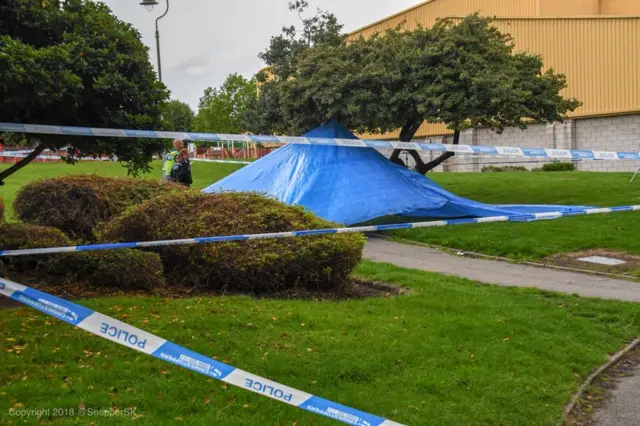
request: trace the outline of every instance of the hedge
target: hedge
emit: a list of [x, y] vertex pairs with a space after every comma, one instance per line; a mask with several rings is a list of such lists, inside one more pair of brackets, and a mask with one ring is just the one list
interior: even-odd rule
[[[333, 289], [344, 285], [350, 273], [360, 261], [365, 239], [360, 234], [338, 234], [334, 235], [279, 239], [258, 240], [185, 246], [172, 246], [152, 249], [161, 255], [166, 276], [171, 283], [189, 286], [201, 286], [209, 289], [261, 293], [299, 287], [316, 290]], [[192, 192], [183, 192], [150, 200], [98, 228], [98, 239], [103, 242], [158, 240], [205, 236], [278, 232], [294, 230], [328, 228], [336, 225], [318, 218], [299, 207], [288, 206], [269, 198], [247, 193], [204, 194]]]
[[24, 186], [17, 195], [14, 205], [14, 209], [18, 218], [27, 223], [38, 225], [55, 227], [71, 238], [92, 241], [94, 226], [123, 212], [127, 208], [164, 193], [183, 191], [184, 187], [159, 180], [102, 177], [95, 175], [76, 175], [48, 179], [32, 182]]
[[119, 249], [114, 250], [78, 253], [83, 257], [81, 270], [77, 271], [78, 280], [90, 283], [92, 287], [102, 287], [115, 288], [123, 290], [150, 290], [161, 286], [165, 283], [162, 264], [159, 254], [132, 249]]
[[[162, 263], [158, 254], [129, 249], [109, 251], [65, 253], [30, 256], [0, 257], [0, 269], [3, 275], [15, 273], [46, 279], [49, 284], [59, 284], [65, 281], [78, 281], [88, 283], [93, 286], [116, 288], [126, 290], [151, 289], [164, 283]], [[73, 241], [56, 228], [20, 223], [0, 224], [0, 248], [9, 250], [75, 245]]]
[[[71, 240], [59, 230], [54, 228], [20, 223], [1, 223], [0, 228], [0, 246], [4, 250], [13, 250], [73, 245], [73, 241]], [[0, 263], [4, 272], [18, 272], [36, 276], [57, 277], [65, 276], [67, 266], [75, 260], [72, 254], [53, 254], [48, 255], [5, 257], [0, 257]], [[79, 264], [74, 264], [71, 269], [77, 270]]]

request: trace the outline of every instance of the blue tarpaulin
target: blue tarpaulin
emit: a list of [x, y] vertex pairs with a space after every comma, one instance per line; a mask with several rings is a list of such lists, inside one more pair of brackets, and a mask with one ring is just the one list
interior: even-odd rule
[[[326, 220], [351, 225], [386, 216], [400, 216], [434, 218], [450, 218], [480, 217], [563, 211], [588, 207], [583, 206], [525, 205], [489, 205], [459, 197], [447, 191], [425, 176], [395, 164], [372, 148], [357, 148], [330, 146], [289, 144], [252, 163], [202, 191], [208, 193], [223, 191], [244, 191], [268, 194], [289, 205], [300, 205]], [[306, 134], [305, 136], [356, 139], [352, 133], [337, 122], [333, 121]]]

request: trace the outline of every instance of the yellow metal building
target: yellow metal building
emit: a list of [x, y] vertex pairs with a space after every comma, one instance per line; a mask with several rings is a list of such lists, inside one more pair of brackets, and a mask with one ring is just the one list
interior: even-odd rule
[[[349, 37], [369, 36], [404, 23], [404, 28], [413, 29], [418, 25], [431, 26], [439, 18], [459, 18], [477, 12], [485, 16], [495, 17], [495, 24], [500, 30], [513, 36], [516, 50], [539, 54], [544, 58], [545, 66], [567, 75], [568, 88], [562, 93], [566, 96], [579, 98], [584, 104], [570, 115], [574, 118], [601, 117], [640, 113], [640, 0], [430, 0], [351, 33]], [[415, 137], [443, 135], [452, 133], [442, 125], [425, 123]], [[398, 134], [386, 134], [386, 138], [395, 138]]]

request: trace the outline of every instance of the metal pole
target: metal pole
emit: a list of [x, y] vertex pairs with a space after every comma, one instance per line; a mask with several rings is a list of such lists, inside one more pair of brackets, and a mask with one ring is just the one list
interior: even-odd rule
[[[160, 35], [158, 25], [158, 21], [165, 16], [166, 16], [169, 10], [169, 0], [166, 0], [166, 10], [161, 16], [156, 19], [155, 24], [156, 31], [155, 32], [157, 52], [157, 56], [158, 72], [159, 81], [162, 82], [161, 60], [160, 39]], [[166, 155], [163, 149], [162, 156], [162, 173], [163, 179], [167, 178], [165, 169], [166, 161]]]
[[158, 71], [159, 81], [162, 82], [161, 62], [160, 43], [160, 37], [158, 25], [158, 21], [164, 17], [165, 16], [166, 16], [169, 10], [169, 0], [166, 0], [166, 8], [165, 12], [161, 16], [157, 18], [155, 24], [156, 30], [155, 34], [156, 38], [157, 53]]

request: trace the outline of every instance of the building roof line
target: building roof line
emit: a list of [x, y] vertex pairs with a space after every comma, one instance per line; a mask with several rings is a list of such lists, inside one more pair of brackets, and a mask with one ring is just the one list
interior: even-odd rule
[[422, 6], [429, 3], [432, 3], [439, 0], [427, 0], [418, 4], [405, 9], [398, 12], [387, 17], [383, 18], [365, 26], [355, 30], [349, 33], [350, 36], [363, 31], [379, 24], [409, 12]]
[[[575, 15], [573, 16], [501, 16], [492, 18], [498, 20], [502, 19], [519, 20], [539, 20], [578, 19], [636, 19], [640, 18], [640, 15]], [[355, 35], [392, 19], [400, 16], [425, 5], [440, 0], [427, 0], [418, 4], [400, 11], [396, 13], [350, 32], [349, 31], [349, 36]], [[461, 18], [461, 16], [444, 16], [441, 18]]]

